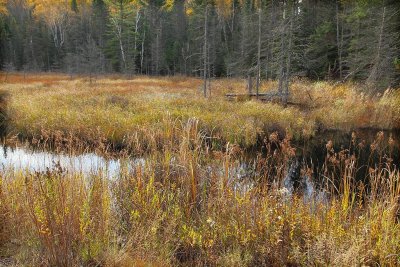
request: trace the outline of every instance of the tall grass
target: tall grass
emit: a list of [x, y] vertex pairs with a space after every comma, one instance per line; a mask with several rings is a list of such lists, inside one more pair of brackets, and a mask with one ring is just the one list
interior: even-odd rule
[[[360, 127], [399, 128], [400, 116], [398, 92], [388, 90], [383, 96], [362, 95], [355, 84], [339, 85], [298, 81], [293, 84], [291, 101], [300, 104], [287, 109], [277, 104], [253, 101], [226, 102], [223, 95], [228, 92], [242, 92], [245, 88], [240, 80], [218, 80], [213, 83], [213, 99], [201, 99], [200, 80], [185, 78], [157, 78], [139, 77], [130, 81], [109, 76], [90, 85], [82, 78], [70, 80], [65, 76], [48, 75], [26, 76], [10, 75], [9, 82], [0, 85], [7, 96], [7, 103], [0, 107], [7, 116], [8, 140], [26, 139], [36, 147], [80, 153], [93, 150], [108, 156], [128, 157], [134, 154], [145, 154], [145, 164], [122, 170], [113, 181], [99, 173], [88, 175], [69, 172], [58, 164], [44, 172], [4, 169], [0, 173], [0, 261], [6, 257], [18, 266], [290, 266], [400, 266], [400, 172], [392, 157], [396, 137], [392, 136], [386, 141], [381, 132], [369, 147], [371, 153], [366, 176], [359, 180], [359, 152], [369, 144], [357, 144], [355, 134], [348, 148], [335, 151], [332, 142], [326, 143], [326, 160], [319, 173], [313, 173], [313, 166], [302, 166], [300, 174], [324, 192], [310, 197], [297, 190], [291, 195], [282, 185], [294, 159], [293, 139], [309, 138], [322, 129], [348, 129]], [[244, 149], [261, 146], [264, 152], [256, 155], [251, 163], [254, 168], [244, 181], [231, 174], [245, 156]], [[261, 88], [266, 91], [274, 89], [275, 82], [265, 82]]]
[[161, 150], [154, 151], [148, 157], [144, 166], [134, 166], [131, 172], [121, 171], [117, 180], [110, 180], [96, 173], [88, 177], [65, 171], [58, 164], [51, 170], [39, 173], [5, 171], [1, 173], [0, 207], [2, 211], [1, 229], [8, 229], [0, 232], [4, 245], [12, 241], [17, 244], [13, 256], [17, 264], [48, 266], [144, 266], [148, 265], [171, 266], [271, 266], [294, 265], [326, 265], [337, 266], [368, 265], [395, 266], [400, 264], [400, 229], [399, 218], [400, 174], [393, 164], [385, 163], [387, 167], [376, 168], [364, 182], [357, 181], [354, 169], [357, 160], [350, 155], [327, 160], [327, 164], [334, 164], [337, 170], [322, 187], [332, 193], [325, 199], [313, 198], [306, 200], [300, 192], [290, 196], [277, 183], [285, 174], [293, 154], [289, 136], [280, 142], [274, 133], [266, 139], [267, 155], [257, 157], [255, 174], [248, 178], [253, 184], [245, 190], [241, 183], [233, 178], [230, 173], [231, 168], [237, 165], [242, 153], [238, 146], [229, 145], [221, 152], [210, 151], [202, 143], [206, 141], [197, 120], [179, 121], [170, 121], [165, 135], [170, 137]]
[[[203, 99], [198, 89], [202, 81], [192, 78], [158, 78], [138, 77], [132, 81], [107, 77], [98, 80], [93, 85], [81, 78], [71, 80], [65, 76], [38, 75], [29, 77], [27, 82], [17, 75], [8, 82], [1, 84], [0, 89], [9, 95], [7, 109], [9, 135], [41, 142], [56, 142], [55, 147], [64, 144], [87, 147], [125, 148], [140, 153], [142, 149], [147, 150], [144, 144], [161, 146], [170, 136], [164, 130], [169, 119], [185, 121], [193, 117], [197, 118], [203, 134], [207, 136], [214, 147], [221, 148], [228, 142], [238, 144], [242, 147], [252, 147], [276, 130], [282, 132], [289, 131], [296, 139], [313, 137], [316, 131], [327, 129], [347, 130], [366, 127], [381, 129], [400, 128], [399, 91], [387, 90], [383, 96], [372, 96], [361, 93], [362, 85], [346, 84], [337, 85], [325, 82], [312, 83], [303, 81], [295, 81], [291, 87], [291, 102], [299, 104], [288, 108], [272, 103], [261, 103], [257, 101], [229, 102], [224, 99], [224, 94], [228, 92], [245, 93], [244, 81], [228, 79], [216, 80], [213, 86], [214, 93], [212, 99]], [[265, 82], [262, 86], [263, 91], [273, 90], [277, 85], [273, 82]]]

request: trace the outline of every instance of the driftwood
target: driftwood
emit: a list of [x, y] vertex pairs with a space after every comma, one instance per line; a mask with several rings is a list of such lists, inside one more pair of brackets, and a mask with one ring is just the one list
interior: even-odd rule
[[[278, 102], [282, 101], [283, 95], [284, 94], [277, 92], [279, 91], [270, 91], [272, 92], [263, 93], [259, 93], [258, 96], [258, 100], [265, 102]], [[224, 94], [228, 101], [241, 101], [253, 99], [257, 98], [257, 93], [237, 94], [233, 93]], [[302, 104], [289, 101], [285, 104], [288, 105], [293, 106], [297, 106], [301, 108], [305, 108], [307, 107]], [[309, 97], [311, 97], [310, 94]]]
[[279, 100], [282, 98], [282, 94], [276, 91], [272, 91], [274, 92], [263, 93], [259, 93], [258, 95], [255, 93], [239, 94], [229, 93], [224, 96], [227, 98], [229, 99], [227, 100], [233, 100], [248, 99], [257, 98], [262, 101], [268, 101]]

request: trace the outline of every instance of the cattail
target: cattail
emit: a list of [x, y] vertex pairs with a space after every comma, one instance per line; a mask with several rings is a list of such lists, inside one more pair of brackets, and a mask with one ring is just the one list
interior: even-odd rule
[[369, 170], [368, 170], [370, 175], [373, 175], [375, 173], [375, 169], [370, 167]]
[[278, 133], [276, 132], [272, 132], [274, 133], [270, 134], [269, 139], [271, 142], [278, 142]]
[[288, 149], [288, 155], [292, 157], [294, 157], [296, 153], [296, 149], [291, 147]]
[[386, 161], [389, 165], [390, 164], [394, 161], [393, 158], [388, 157], [387, 159], [386, 157]]
[[375, 151], [377, 147], [378, 146], [374, 143], [370, 145], [371, 151]]
[[342, 161], [346, 159], [347, 159], [347, 155], [349, 151], [346, 149], [344, 149], [340, 151], [338, 155], [340, 160]]
[[359, 148], [361, 149], [365, 148], [366, 144], [366, 141], [364, 140], [362, 140], [358, 145]]
[[290, 140], [292, 139], [292, 134], [288, 131], [290, 130], [286, 129], [286, 134], [285, 139]]
[[377, 141], [379, 141], [383, 140], [384, 136], [384, 132], [383, 131], [379, 131], [377, 134]]
[[392, 134], [390, 134], [388, 141], [389, 146], [392, 148], [394, 145], [394, 140], [392, 136]]
[[352, 141], [354, 144], [356, 140], [357, 135], [356, 137], [356, 133], [354, 130], [351, 135]]
[[329, 140], [326, 145], [326, 149], [329, 151], [331, 151], [333, 148], [333, 142], [330, 140]]

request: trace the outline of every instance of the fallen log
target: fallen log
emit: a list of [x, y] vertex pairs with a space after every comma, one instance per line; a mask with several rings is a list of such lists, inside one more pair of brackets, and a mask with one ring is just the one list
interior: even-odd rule
[[255, 93], [239, 94], [231, 93], [225, 94], [225, 97], [230, 98], [236, 98], [241, 99], [246, 98], [250, 98], [259, 97], [257, 98], [263, 101], [265, 101], [272, 100], [276, 98], [281, 98], [281, 94], [279, 92], [273, 91], [274, 92], [260, 93], [258, 95]]
[[[273, 91], [271, 92], [263, 93], [259, 93], [258, 96], [258, 100], [265, 102], [280, 102], [282, 99], [282, 94], [277, 91]], [[228, 100], [233, 101], [233, 100], [242, 101], [249, 100], [257, 97], [257, 94], [253, 93], [246, 93], [242, 94], [228, 93], [229, 94], [225, 94], [225, 96]], [[308, 107], [303, 104], [290, 101], [289, 100], [286, 104], [286, 105], [293, 106], [297, 106], [303, 109]]]

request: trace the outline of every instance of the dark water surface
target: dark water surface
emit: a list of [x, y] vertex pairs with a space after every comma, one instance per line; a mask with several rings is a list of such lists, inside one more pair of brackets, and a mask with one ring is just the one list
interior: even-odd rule
[[318, 173], [323, 168], [327, 155], [327, 143], [332, 140], [332, 145], [333, 151], [329, 154], [332, 156], [336, 153], [338, 157], [341, 154], [346, 156], [355, 155], [357, 165], [359, 169], [357, 174], [360, 178], [365, 175], [365, 171], [370, 167], [375, 168], [379, 164], [383, 164], [388, 163], [389, 157], [392, 166], [400, 167], [400, 156], [399, 152], [400, 134], [400, 130], [386, 131], [381, 131], [374, 129], [361, 129], [347, 132], [339, 131], [327, 131], [316, 136], [306, 141], [295, 143], [297, 157], [308, 165], [314, 167], [314, 173]]
[[[282, 185], [290, 194], [296, 186], [296, 179], [302, 179], [305, 196], [318, 195], [316, 183], [322, 180], [320, 176], [326, 162], [328, 141], [332, 141], [333, 155], [341, 151], [346, 155], [356, 155], [357, 161], [357, 179], [363, 179], [369, 168], [387, 162], [389, 157], [393, 167], [399, 167], [400, 160], [399, 153], [399, 139], [400, 135], [399, 131], [383, 132], [380, 142], [376, 143], [377, 138], [378, 130], [363, 129], [354, 132], [328, 131], [306, 140], [300, 141], [292, 141], [292, 145], [296, 150], [296, 155], [287, 168], [287, 173]], [[0, 171], [12, 170], [17, 171], [37, 171], [42, 172], [53, 168], [57, 164], [69, 172], [76, 172], [87, 175], [100, 173], [111, 180], [118, 177], [121, 171], [129, 171], [138, 166], [145, 167], [146, 163], [146, 158], [105, 158], [94, 153], [89, 153], [78, 155], [72, 155], [47, 151], [38, 151], [25, 147], [9, 147], [0, 145]], [[245, 191], [252, 186], [251, 180], [256, 174], [254, 161], [256, 152], [246, 155], [246, 159], [228, 168], [230, 182], [237, 184], [238, 191]], [[304, 169], [305, 166], [313, 169], [312, 177], [300, 177], [300, 169]], [[222, 173], [226, 170], [224, 166], [205, 166], [204, 168], [212, 172], [218, 172]], [[371, 146], [375, 141], [377, 148], [372, 150]], [[390, 138], [394, 141], [389, 145]], [[263, 151], [262, 147], [257, 151]]]

